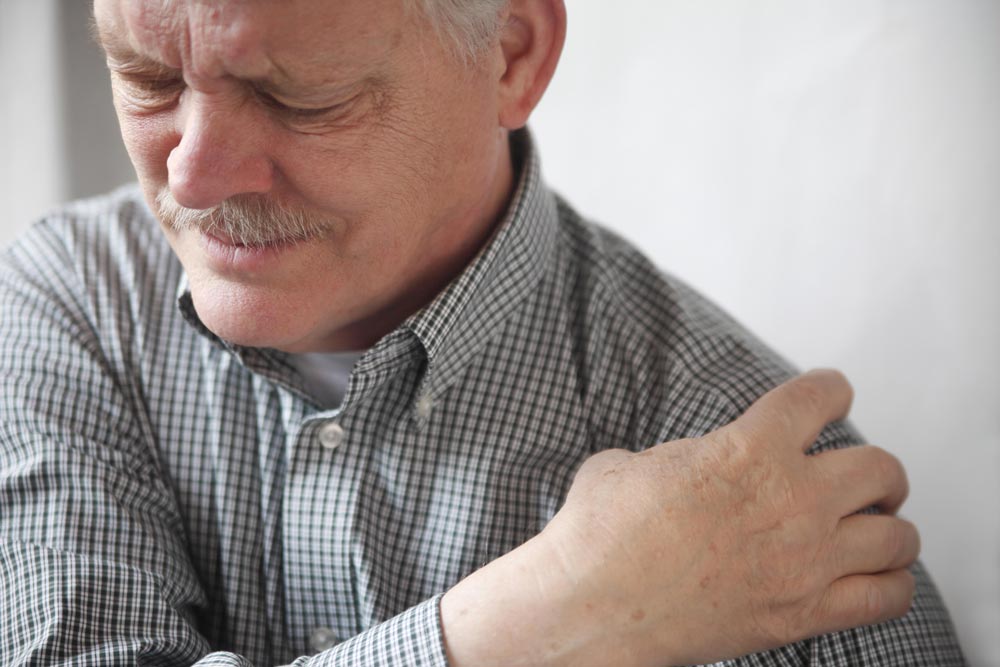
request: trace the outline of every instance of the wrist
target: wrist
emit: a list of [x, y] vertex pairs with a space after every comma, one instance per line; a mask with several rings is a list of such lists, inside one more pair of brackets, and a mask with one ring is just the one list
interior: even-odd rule
[[446, 593], [441, 600], [441, 620], [446, 650], [451, 667], [474, 665], [478, 667], [530, 665], [573, 665], [567, 629], [568, 592], [552, 574], [550, 554], [544, 539], [540, 535], [466, 577]]

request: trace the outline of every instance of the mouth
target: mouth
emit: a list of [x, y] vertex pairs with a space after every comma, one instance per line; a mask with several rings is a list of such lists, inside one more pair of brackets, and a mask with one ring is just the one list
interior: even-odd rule
[[305, 241], [280, 239], [262, 244], [249, 245], [238, 241], [218, 230], [207, 231], [197, 230], [200, 247], [213, 269], [223, 273], [258, 273], [272, 267], [287, 254], [299, 246], [304, 245]]
[[234, 197], [211, 209], [189, 209], [178, 205], [168, 190], [163, 189], [151, 204], [168, 236], [176, 235], [179, 241], [196, 252], [211, 271], [238, 279], [244, 279], [265, 271], [284, 270], [290, 264], [285, 256], [308, 246], [312, 247], [330, 231], [327, 223], [298, 209], [284, 208], [274, 201], [257, 197]]
[[199, 229], [200, 234], [212, 241], [227, 247], [243, 249], [250, 251], [264, 250], [289, 245], [293, 245], [300, 241], [279, 238], [275, 239], [271, 239], [258, 243], [247, 243], [236, 239], [222, 230], [216, 229]]

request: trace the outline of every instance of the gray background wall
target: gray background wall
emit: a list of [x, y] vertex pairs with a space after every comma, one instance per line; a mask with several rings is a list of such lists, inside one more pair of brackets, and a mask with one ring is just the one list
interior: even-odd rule
[[0, 81], [4, 87], [0, 100], [0, 195], [5, 217], [0, 222], [0, 245], [8, 241], [33, 218], [58, 202], [104, 191], [135, 178], [120, 139], [111, 103], [107, 73], [99, 50], [91, 40], [88, 28], [91, 3], [87, 0], [0, 0]]
[[[894, 451], [908, 465], [913, 491], [905, 512], [922, 527], [925, 559], [943, 592], [972, 665], [1000, 665], [1000, 486], [1000, 2], [993, 0], [654, 0], [569, 0], [570, 34], [559, 74], [533, 121], [549, 180], [583, 211], [634, 239], [664, 268], [702, 289], [802, 368], [827, 364], [845, 369], [858, 390], [853, 417], [871, 441]], [[0, 204], [0, 245], [6, 244], [52, 203], [106, 189], [132, 177], [117, 134], [100, 56], [87, 39], [85, 0], [0, 0]]]

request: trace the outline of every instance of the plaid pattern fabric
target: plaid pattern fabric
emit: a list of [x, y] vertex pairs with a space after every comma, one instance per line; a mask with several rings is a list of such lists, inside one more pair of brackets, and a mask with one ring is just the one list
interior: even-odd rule
[[[75, 204], [42, 220], [0, 259], [0, 664], [146, 665], [445, 665], [438, 609], [441, 594], [464, 576], [536, 535], [561, 505], [579, 463], [609, 446], [640, 449], [662, 441], [702, 434], [736, 418], [756, 397], [793, 374], [789, 366], [689, 288], [660, 272], [624, 240], [580, 217], [544, 187], [529, 138], [515, 137], [524, 156], [519, 185], [507, 215], [486, 248], [442, 294], [367, 352], [356, 364], [341, 410], [318, 410], [284, 353], [230, 346], [207, 331], [194, 313], [179, 265], [135, 187]], [[917, 566], [918, 594], [911, 613], [900, 621], [833, 634], [726, 665], [958, 665], [964, 663], [947, 614], [927, 574]], [[846, 447], [860, 438], [843, 422], [826, 429], [816, 447]]]

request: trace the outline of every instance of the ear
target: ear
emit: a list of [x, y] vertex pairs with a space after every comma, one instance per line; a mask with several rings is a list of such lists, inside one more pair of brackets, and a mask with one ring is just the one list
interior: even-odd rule
[[554, 73], [564, 44], [566, 28], [566, 12], [563, 0], [511, 0], [506, 21], [500, 33], [499, 45], [504, 60], [505, 68], [500, 78], [498, 94], [499, 124], [510, 131], [525, 125], [532, 111], [540, 100]]

